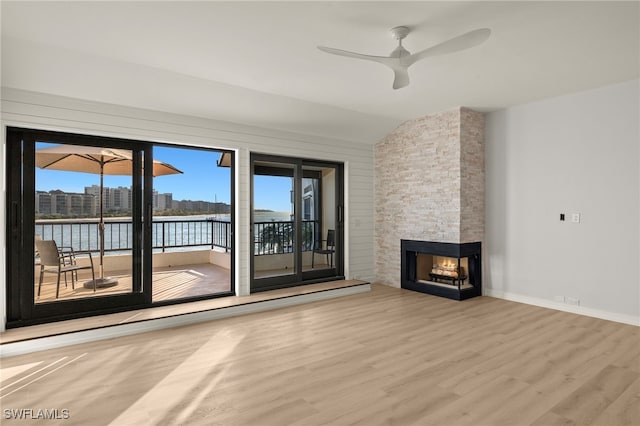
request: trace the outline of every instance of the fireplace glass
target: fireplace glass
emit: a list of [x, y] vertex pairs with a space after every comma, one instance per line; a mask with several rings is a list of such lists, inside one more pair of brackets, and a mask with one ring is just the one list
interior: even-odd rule
[[417, 254], [416, 265], [416, 279], [418, 282], [425, 283], [455, 286], [463, 288], [468, 288], [472, 287], [468, 280], [469, 262], [468, 257], [458, 258], [425, 254]]

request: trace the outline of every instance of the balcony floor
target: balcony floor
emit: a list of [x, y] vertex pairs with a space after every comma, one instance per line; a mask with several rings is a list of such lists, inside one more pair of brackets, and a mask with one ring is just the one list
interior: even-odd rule
[[[172, 267], [153, 268], [153, 302], [157, 302], [176, 299], [229, 292], [231, 288], [230, 271], [218, 265], [206, 264], [183, 265]], [[91, 278], [87, 271], [80, 271], [79, 276], [74, 289], [72, 289], [70, 273], [67, 278], [68, 287], [64, 282], [64, 275], [61, 279], [59, 300], [66, 300], [131, 292], [132, 286], [132, 275], [124, 271], [104, 273], [105, 275], [118, 280], [118, 285], [109, 288], [97, 289], [94, 294], [93, 289], [84, 288], [82, 284]], [[40, 298], [36, 296], [36, 303], [56, 301], [55, 293], [56, 289], [56, 274], [46, 272], [42, 286]], [[34, 288], [37, 295], [37, 281]]]
[[[282, 269], [271, 269], [265, 270], [255, 271], [254, 276], [256, 278], [266, 278], [286, 275], [290, 275], [294, 273], [294, 268], [288, 268]], [[328, 264], [316, 263], [314, 268], [311, 267], [311, 265], [302, 265], [303, 272], [307, 272], [309, 271], [330, 269], [330, 266]]]

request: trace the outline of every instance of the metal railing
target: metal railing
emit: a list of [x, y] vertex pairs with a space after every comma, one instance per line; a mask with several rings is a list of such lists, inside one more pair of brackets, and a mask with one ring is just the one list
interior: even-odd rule
[[[188, 219], [168, 220], [154, 220], [152, 224], [152, 248], [157, 251], [176, 251], [191, 247], [207, 247], [224, 249], [227, 253], [232, 247], [232, 231], [230, 222], [213, 219]], [[99, 223], [97, 219], [76, 219], [74, 220], [36, 220], [35, 225], [35, 234], [45, 240], [55, 240], [59, 246], [73, 247], [78, 252], [98, 252], [100, 247], [99, 242]], [[254, 222], [254, 255], [286, 254], [294, 252], [294, 225], [292, 221]], [[105, 224], [105, 239], [104, 244], [105, 252], [122, 252], [132, 249], [133, 238], [132, 221], [120, 219], [106, 219]], [[302, 251], [311, 251], [321, 241], [319, 220], [305, 220], [302, 224]]]
[[[258, 222], [254, 223], [254, 255], [267, 255], [293, 253], [294, 249], [294, 223], [291, 221], [271, 221], [269, 222]], [[304, 220], [302, 223], [302, 251], [311, 251], [316, 246], [320, 239], [319, 230], [319, 221], [315, 220]]]
[[163, 253], [166, 249], [190, 247], [206, 246], [222, 248], [229, 252], [231, 245], [231, 229], [230, 222], [208, 219], [203, 220], [166, 220], [153, 222], [152, 244], [154, 249], [160, 248]]
[[[213, 219], [179, 219], [177, 220], [154, 220], [152, 226], [151, 244], [155, 251], [179, 251], [189, 247], [207, 247], [224, 249], [227, 253], [232, 247], [231, 222]], [[68, 220], [36, 220], [35, 225], [35, 234], [44, 240], [55, 240], [59, 246], [73, 247], [75, 251], [97, 253], [100, 249], [98, 219], [70, 219]], [[294, 247], [293, 221], [254, 222], [254, 256], [293, 253]], [[104, 252], [120, 252], [131, 250], [133, 246], [133, 229], [131, 221], [122, 219], [114, 220], [105, 219], [104, 244]], [[315, 220], [303, 220], [302, 225], [302, 251], [313, 251], [315, 241], [320, 241], [320, 223]]]
[[[182, 248], [199, 247], [221, 248], [228, 252], [232, 246], [231, 222], [212, 219], [181, 219], [179, 220], [154, 220], [152, 224], [152, 246], [154, 250], [165, 252], [169, 250], [177, 251]], [[35, 225], [35, 234], [45, 240], [55, 240], [59, 246], [72, 246], [76, 251], [93, 252], [99, 252], [99, 223], [97, 219], [74, 220], [36, 220]], [[132, 250], [133, 234], [132, 222], [128, 220], [107, 220], [105, 222], [104, 244], [105, 252], [114, 252]]]

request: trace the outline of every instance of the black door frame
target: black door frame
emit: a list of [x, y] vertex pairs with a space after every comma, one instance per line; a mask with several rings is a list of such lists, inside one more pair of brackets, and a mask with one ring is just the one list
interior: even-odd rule
[[[151, 191], [143, 192], [142, 187], [152, 188], [152, 167], [146, 167], [142, 176], [143, 158], [152, 160], [152, 145], [136, 141], [29, 129], [7, 128], [8, 181], [7, 185], [8, 201], [11, 205], [7, 225], [12, 231], [7, 243], [8, 292], [7, 327], [12, 327], [86, 316], [87, 312], [100, 314], [117, 311], [126, 308], [134, 309], [142, 307], [151, 302], [151, 286], [143, 284], [143, 275], [151, 271], [151, 260], [149, 250], [142, 251], [143, 244], [150, 242], [149, 232], [142, 232], [143, 223], [149, 224], [148, 211], [142, 207], [152, 202]], [[100, 146], [131, 151], [133, 155], [132, 196], [132, 224], [134, 237], [132, 243], [132, 293], [58, 301], [52, 303], [35, 304], [33, 254], [35, 203], [35, 145], [37, 141], [76, 145]]]
[[[169, 145], [144, 141], [13, 127], [6, 127], [6, 177], [7, 181], [6, 202], [6, 286], [7, 328], [17, 327], [164, 305], [232, 295], [235, 291], [234, 275], [235, 253], [233, 241], [235, 184], [234, 174], [235, 160], [234, 151], [211, 149], [219, 152], [228, 153], [231, 159], [231, 214], [232, 232], [230, 292], [152, 303], [152, 192], [153, 184], [152, 167], [143, 167], [143, 162], [153, 160], [153, 146]], [[33, 260], [35, 200], [35, 141], [77, 145], [106, 146], [117, 149], [125, 149], [133, 152], [134, 162], [132, 181], [132, 218], [133, 226], [132, 257], [132, 271], [133, 287], [130, 293], [36, 304], [34, 296], [34, 275]], [[208, 149], [178, 145], [170, 145], [187, 149]]]
[[[344, 279], [344, 167], [343, 163], [255, 153], [251, 153], [250, 158], [251, 181], [250, 186], [250, 289], [251, 293], [327, 281]], [[255, 279], [254, 262], [254, 243], [255, 239], [254, 214], [254, 176], [257, 167], [263, 172], [269, 172], [275, 175], [291, 176], [291, 173], [277, 167], [256, 166], [256, 162], [276, 163], [285, 164], [293, 166], [294, 192], [294, 236], [295, 246], [294, 255], [295, 273], [291, 274], [264, 278]], [[302, 177], [316, 177], [313, 172], [303, 170], [304, 166], [333, 168], [336, 172], [335, 195], [336, 244], [334, 258], [335, 267], [330, 269], [302, 272]]]

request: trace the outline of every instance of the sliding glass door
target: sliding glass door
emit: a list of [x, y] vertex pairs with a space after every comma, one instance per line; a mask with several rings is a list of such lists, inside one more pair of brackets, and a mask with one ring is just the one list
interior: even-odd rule
[[337, 166], [325, 165], [316, 165], [302, 164], [303, 175], [301, 193], [297, 196], [301, 197], [301, 206], [303, 237], [302, 252], [302, 266], [303, 278], [311, 279], [331, 275], [337, 275], [337, 230], [342, 236], [342, 228], [337, 217], [341, 212], [341, 205], [336, 200], [341, 191], [337, 191], [336, 178], [338, 174]]
[[[134, 171], [134, 157], [139, 157], [136, 149], [117, 149], [109, 146], [64, 144], [35, 140], [35, 192], [33, 224], [34, 233], [35, 285], [34, 303], [42, 304], [89, 297], [131, 293], [139, 290], [139, 280], [135, 279], [134, 268], [133, 229], [139, 225], [139, 220], [134, 223], [134, 204], [140, 205], [139, 195], [132, 192], [141, 170]], [[57, 274], [56, 269], [61, 265], [61, 272]]]
[[151, 147], [134, 142], [41, 131], [9, 129], [7, 136], [8, 268], [8, 325], [79, 316], [86, 312], [117, 310], [125, 306], [142, 306], [150, 300], [149, 290], [143, 283], [144, 265], [150, 264], [144, 255], [143, 224], [148, 222], [143, 206], [147, 195], [143, 188], [151, 187], [152, 167], [148, 166], [152, 159]]
[[232, 195], [232, 175], [230, 167], [221, 160], [230, 154], [212, 150], [162, 145], [156, 145], [153, 152], [156, 159], [167, 162], [180, 170], [179, 174], [154, 178], [152, 210], [152, 282], [153, 286], [152, 297], [153, 304], [168, 303], [180, 300], [233, 294], [233, 285], [231, 278], [231, 262], [233, 243], [231, 199]]
[[253, 254], [254, 278], [259, 280], [283, 282], [295, 282], [297, 274], [297, 253], [294, 249], [297, 241], [295, 225], [295, 216], [293, 199], [296, 169], [294, 165], [279, 162], [257, 161], [254, 164], [253, 189]]
[[164, 145], [147, 142], [25, 129], [9, 128], [7, 132], [7, 325], [11, 327], [233, 294], [233, 183], [233, 157], [231, 152]]
[[253, 246], [252, 267], [252, 292], [298, 285], [323, 280], [341, 278], [343, 274], [342, 247], [343, 234], [342, 221], [342, 164], [254, 154], [252, 158], [252, 242]]

